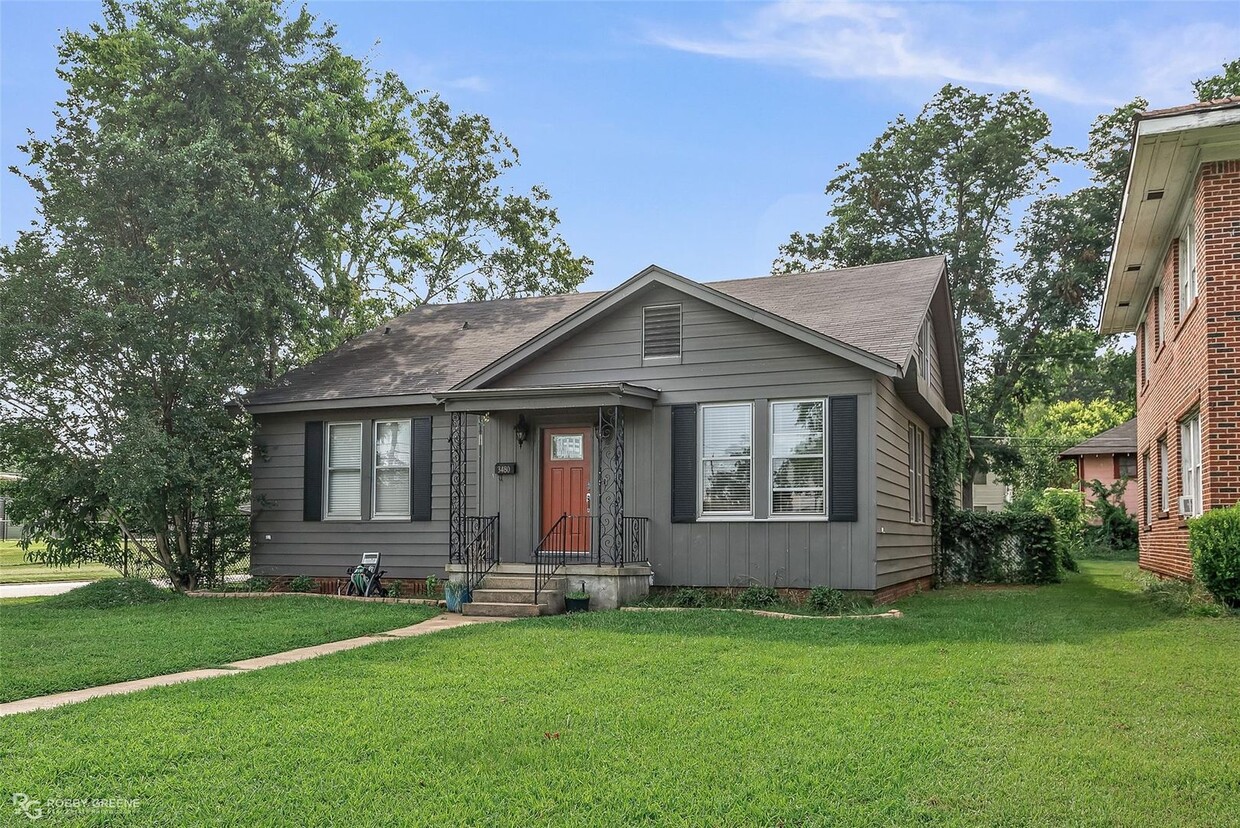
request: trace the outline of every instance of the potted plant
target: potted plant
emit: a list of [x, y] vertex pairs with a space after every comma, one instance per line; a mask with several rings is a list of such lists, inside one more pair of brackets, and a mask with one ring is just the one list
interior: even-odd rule
[[590, 597], [587, 591], [586, 593], [584, 581], [581, 581], [581, 589], [568, 592], [565, 596], [565, 610], [569, 613], [589, 611], [589, 606]]
[[470, 593], [465, 584], [457, 582], [449, 581], [444, 584], [444, 597], [446, 609], [451, 612], [461, 612], [463, 603], [470, 602]]

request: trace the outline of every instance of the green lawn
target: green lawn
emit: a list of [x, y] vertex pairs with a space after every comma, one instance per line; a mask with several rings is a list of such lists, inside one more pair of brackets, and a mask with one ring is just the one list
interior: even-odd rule
[[1130, 564], [1088, 561], [1068, 583], [1054, 587], [943, 591], [903, 601], [903, 620], [777, 620], [720, 612], [603, 613], [485, 625], [370, 647], [295, 665], [0, 720], [0, 791], [22, 791], [34, 797], [129, 797], [141, 803], [115, 822], [130, 825], [743, 825], [1214, 826], [1240, 825], [1240, 618], [1168, 617], [1133, 592]]
[[259, 599], [211, 599], [176, 596], [163, 603], [105, 609], [57, 608], [41, 598], [0, 601], [0, 702], [201, 667], [407, 626], [435, 615], [436, 609], [416, 605], [367, 603], [291, 596]]
[[119, 573], [115, 570], [105, 566], [94, 564], [57, 568], [29, 562], [25, 559], [25, 551], [19, 548], [17, 541], [0, 541], [0, 584], [34, 583], [60, 581], [87, 581], [105, 578], [119, 578]]

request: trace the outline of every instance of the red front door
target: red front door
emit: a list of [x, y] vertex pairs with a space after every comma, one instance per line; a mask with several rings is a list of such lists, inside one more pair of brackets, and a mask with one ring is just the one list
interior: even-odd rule
[[565, 528], [565, 552], [590, 552], [589, 494], [590, 488], [590, 449], [592, 434], [590, 427], [558, 427], [542, 429], [541, 535], [546, 535], [563, 515], [569, 515]]

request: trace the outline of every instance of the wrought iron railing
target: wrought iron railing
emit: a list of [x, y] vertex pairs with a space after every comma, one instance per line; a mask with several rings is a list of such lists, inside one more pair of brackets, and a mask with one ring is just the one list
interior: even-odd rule
[[471, 592], [480, 585], [483, 578], [499, 561], [498, 546], [498, 529], [499, 516], [465, 516], [466, 540], [462, 553], [465, 568], [467, 590]]
[[615, 566], [622, 566], [633, 564], [649, 562], [647, 547], [649, 528], [649, 518], [625, 516], [621, 522], [621, 542], [619, 546], [619, 555], [605, 562], [600, 554], [599, 564], [609, 563]]

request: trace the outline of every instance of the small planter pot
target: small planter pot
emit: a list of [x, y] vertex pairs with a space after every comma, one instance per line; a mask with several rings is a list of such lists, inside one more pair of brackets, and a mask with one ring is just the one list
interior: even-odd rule
[[581, 598], [565, 597], [565, 609], [566, 613], [585, 612], [589, 611], [590, 597], [588, 596]]
[[469, 602], [471, 598], [470, 592], [464, 584], [449, 582], [444, 585], [444, 598], [447, 611], [458, 613], [462, 611], [462, 605]]

